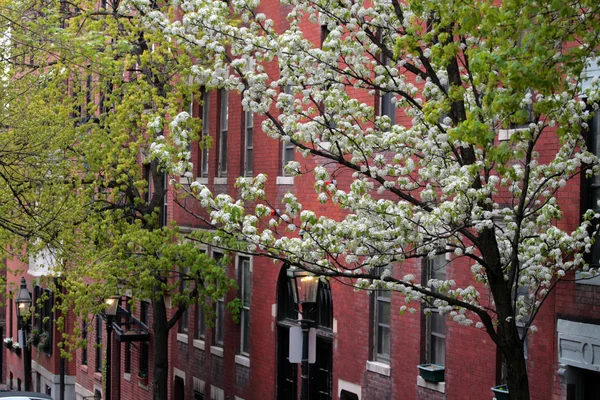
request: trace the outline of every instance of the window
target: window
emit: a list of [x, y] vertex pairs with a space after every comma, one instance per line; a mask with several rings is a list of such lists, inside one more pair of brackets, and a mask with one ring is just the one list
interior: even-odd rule
[[169, 177], [167, 173], [165, 171], [164, 176], [164, 187], [163, 204], [161, 208], [160, 217], [160, 227], [164, 227], [168, 225], [168, 203]]
[[[283, 141], [282, 144], [282, 157], [281, 176], [290, 176], [290, 174], [286, 173], [285, 167], [289, 162], [294, 160], [294, 146], [292, 143]], [[284, 88], [285, 94], [289, 95], [293, 95], [291, 88], [288, 84]]]
[[[210, 92], [204, 91], [202, 95], [203, 102], [202, 107], [202, 138], [204, 139], [210, 136], [209, 130], [210, 108]], [[201, 154], [201, 162], [200, 177], [208, 177], [209, 169], [209, 150], [207, 146], [205, 140], [203, 146]]]
[[[13, 337], [13, 301], [8, 301], [9, 307], [9, 325], [8, 330], [7, 337]], [[13, 293], [11, 290], [9, 293], [9, 299], [13, 299]]]
[[221, 89], [220, 104], [221, 105], [220, 112], [220, 125], [219, 148], [219, 176], [224, 177], [227, 175], [227, 165], [228, 129], [228, 93], [225, 89]]
[[245, 111], [245, 143], [244, 176], [248, 177], [253, 175], [253, 133], [254, 117], [252, 111]]
[[[444, 316], [439, 314], [438, 309], [431, 309], [431, 314], [426, 317], [426, 355], [425, 353], [426, 362], [441, 365], [445, 365], [445, 326], [446, 322]], [[444, 255], [439, 255], [432, 259], [427, 259], [425, 263], [427, 281], [431, 279], [446, 280], [446, 261]]]
[[81, 337], [85, 344], [83, 346], [81, 356], [81, 364], [83, 365], [87, 365], [88, 363], [88, 350], [87, 346], [88, 346], [87, 340], [88, 336], [88, 322], [83, 320], [82, 324]]
[[[188, 291], [188, 282], [189, 267], [182, 267], [180, 271], [179, 284], [180, 295], [185, 295]], [[189, 306], [183, 313], [180, 318], [178, 322], [178, 333], [188, 335], [188, 330], [189, 316], [188, 312]]]
[[[217, 347], [218, 346], [222, 347], [224, 343], [224, 332], [225, 302], [225, 297], [218, 299], [216, 303], [216, 318], [215, 322], [214, 343]], [[213, 256], [217, 263], [221, 264], [223, 268], [226, 266], [222, 264], [224, 261], [224, 255], [221, 253], [214, 253]]]
[[375, 330], [374, 337], [375, 341], [374, 352], [374, 360], [382, 362], [389, 363], [390, 357], [390, 292], [386, 290], [379, 290], [374, 293], [374, 322]]
[[102, 371], [102, 357], [103, 359], [102, 352], [102, 320], [99, 315], [96, 315], [96, 327], [95, 331], [96, 336], [95, 347], [95, 369], [98, 373]]
[[396, 123], [396, 109], [392, 101], [394, 93], [388, 92], [382, 95], [380, 100], [381, 104], [380, 103], [381, 109], [381, 115], [390, 117], [390, 124], [393, 125]]
[[[139, 375], [144, 375], [148, 376], [149, 350], [148, 342], [141, 342], [140, 345], [139, 371]], [[149, 303], [141, 300], [140, 305], [140, 322], [147, 326], [149, 325]]]
[[40, 287], [36, 285], [34, 288], [34, 299], [35, 311], [32, 326], [38, 329], [40, 333], [45, 333], [49, 336], [43, 348], [44, 353], [48, 354], [52, 354], [52, 342], [53, 320], [52, 310], [53, 306], [53, 296], [52, 291]]
[[[395, 94], [391, 92], [383, 92], [380, 96], [380, 116], [386, 116], [390, 118], [390, 125], [394, 125], [396, 122], [396, 108], [392, 100]], [[383, 53], [381, 57], [381, 62], [383, 66], [389, 66], [390, 62], [386, 56]]]
[[201, 303], [203, 304], [197, 304], [196, 307], [196, 329], [195, 338], [200, 340], [204, 340], [205, 338], [206, 328], [205, 319], [205, 315], [203, 307], [204, 307], [203, 302]]
[[[125, 342], [124, 345], [124, 373], [131, 373], [131, 342]], [[126, 306], [127, 312], [130, 316], [132, 311], [131, 307], [131, 303], [130, 299], [127, 299], [126, 304]], [[131, 324], [127, 323], [125, 326], [126, 329], [130, 329], [131, 325]], [[129, 321], [129, 316], [128, 319]]]
[[250, 259], [246, 257], [239, 257], [239, 279], [240, 297], [242, 301], [241, 320], [241, 334], [240, 353], [244, 355], [250, 355], [250, 350], [249, 342], [250, 338], [250, 304], [252, 287], [251, 276], [251, 268]]
[[[600, 111], [596, 111], [589, 125], [589, 151], [598, 156], [600, 156]], [[600, 175], [595, 175], [589, 179], [589, 197], [590, 203], [588, 207], [597, 213], [600, 212], [600, 206], [598, 206], [598, 202], [600, 199]], [[597, 237], [592, 247], [590, 258], [590, 266], [596, 267], [600, 266], [600, 241]], [[588, 279], [584, 280], [581, 280], [580, 283], [591, 283], [591, 281], [598, 281], [597, 279], [593, 280]]]

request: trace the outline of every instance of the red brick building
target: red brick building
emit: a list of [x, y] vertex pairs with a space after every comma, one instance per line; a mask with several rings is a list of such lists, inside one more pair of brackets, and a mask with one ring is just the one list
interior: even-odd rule
[[[316, 361], [310, 368], [310, 399], [493, 399], [492, 387], [502, 382], [502, 369], [500, 357], [492, 341], [483, 330], [459, 325], [435, 316], [427, 317], [421, 312], [401, 314], [397, 312], [404, 303], [400, 294], [368, 294], [338, 282], [320, 286], [318, 305], [313, 314], [317, 322]], [[297, 399], [300, 391], [300, 366], [288, 362], [289, 328], [295, 325], [298, 315], [292, 305], [284, 266], [263, 258], [236, 254], [227, 269], [230, 277], [238, 281], [240, 291], [229, 293], [225, 302], [238, 296], [243, 299], [242, 321], [238, 325], [222, 309], [223, 302], [217, 302], [217, 319], [213, 328], [204, 320], [201, 307], [195, 306], [189, 309], [170, 336], [169, 392], [172, 400], [189, 399]], [[600, 390], [600, 285], [599, 279], [575, 282], [572, 276], [557, 286], [537, 318], [538, 332], [527, 337], [527, 361], [532, 399], [580, 400], [596, 398]], [[292, 147], [268, 137], [260, 130], [262, 118], [243, 111], [240, 94], [221, 90], [204, 93], [204, 106], [194, 105], [194, 116], [208, 120], [204, 134], [212, 136], [214, 145], [206, 152], [194, 150], [195, 179], [215, 191], [235, 194], [234, 177], [262, 173], [270, 177], [266, 190], [271, 204], [279, 204], [287, 192], [294, 192], [306, 207], [322, 213], [338, 212], [316, 201], [311, 176], [285, 176], [283, 165], [298, 156]], [[129, 342], [113, 332], [110, 358], [104, 353], [107, 343], [106, 320], [97, 317], [84, 332], [88, 340], [87, 348], [78, 350], [62, 367], [56, 346], [57, 330], [51, 323], [37, 322], [40, 328], [50, 333], [51, 343], [40, 351], [34, 349], [32, 358], [33, 390], [45, 392], [59, 398], [62, 374], [66, 399], [100, 398], [105, 393], [106, 361], [111, 360], [112, 399], [152, 399], [152, 335], [140, 334], [136, 340]], [[572, 183], [568, 190], [560, 193], [559, 198], [567, 214], [561, 223], [564, 229], [571, 230], [579, 224], [582, 211], [587, 208], [588, 184], [583, 178]], [[5, 381], [9, 387], [23, 388], [23, 354], [5, 346], [3, 359], [7, 360]], [[37, 286], [38, 277], [48, 271], [32, 268], [41, 264], [32, 260], [28, 266], [8, 259], [8, 270], [22, 270], [34, 299], [41, 295], [44, 286]], [[169, 218], [176, 221], [184, 230], [201, 228], [197, 221], [175, 204], [171, 195], [167, 197]], [[444, 382], [433, 383], [420, 378], [417, 365], [432, 361], [445, 367]], [[448, 259], [432, 261], [446, 263], [445, 276], [460, 283], [472, 280], [470, 268]], [[7, 304], [6, 337], [18, 338], [17, 316], [11, 300]], [[133, 316], [146, 328], [153, 324], [148, 305], [141, 302]], [[7, 296], [14, 299], [21, 275], [8, 274]], [[417, 276], [430, 277], [430, 263], [413, 262], [412, 268]], [[356, 96], [370, 102], [382, 113], [386, 112], [379, 97], [357, 92]], [[600, 114], [596, 114], [590, 133], [600, 137]], [[559, 142], [549, 140], [543, 148], [551, 155], [557, 151]], [[278, 23], [285, 23], [286, 7], [272, 2], [280, 14]], [[348, 184], [352, 176], [341, 174], [336, 177], [340, 185]], [[318, 41], [322, 32], [317, 28], [310, 31], [312, 40]], [[207, 247], [206, 251], [218, 258], [222, 256], [219, 250]], [[408, 122], [399, 111], [394, 116], [398, 123]], [[80, 322], [67, 318], [69, 328]], [[304, 162], [317, 164], [320, 160], [314, 158]]]

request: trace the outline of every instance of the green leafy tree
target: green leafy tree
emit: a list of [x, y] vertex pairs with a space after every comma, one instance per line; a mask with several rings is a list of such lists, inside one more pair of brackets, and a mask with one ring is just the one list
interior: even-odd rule
[[[187, 173], [191, 167], [185, 156], [201, 125], [187, 113], [194, 96], [198, 98], [199, 86], [190, 82], [192, 64], [211, 62], [207, 50], [181, 51], [171, 39], [172, 32], [148, 30], [142, 13], [115, 0], [100, 3], [95, 1], [63, 2], [2, 2], [2, 19], [9, 34], [5, 43], [6, 86], [14, 99], [2, 111], [8, 121], [0, 142], [18, 156], [26, 151], [25, 162], [17, 161], [16, 175], [1, 176], [1, 196], [6, 199], [22, 194], [27, 203], [20, 208], [9, 202], [1, 206], [7, 217], [6, 230], [28, 238], [27, 253], [36, 255], [42, 248], [52, 254], [54, 282], [47, 280], [48, 286], [56, 283], [57, 307], [64, 315], [72, 312], [84, 319], [102, 311], [104, 298], [118, 294], [148, 300], [152, 306], [154, 343], [153, 398], [167, 399], [169, 333], [188, 306], [199, 302], [211, 316], [210, 300], [221, 298], [236, 284], [194, 242], [186, 241], [169, 219], [166, 205], [169, 181]], [[59, 322], [67, 345], [82, 344], [78, 337], [79, 327], [70, 333], [63, 318]], [[175, 19], [175, 5], [153, 3], [150, 11]], [[50, 235], [28, 234], [30, 222], [49, 226]], [[160, 156], [165, 148], [182, 156], [183, 161], [172, 164]], [[25, 215], [36, 218], [21, 218], [33, 204], [39, 215]], [[170, 316], [167, 307], [169, 298], [177, 311]], [[68, 356], [73, 347], [66, 346], [62, 354]], [[3, 157], [0, 168], [10, 159]]]
[[[214, 62], [192, 70], [200, 83], [242, 91], [244, 109], [266, 117], [262, 127], [267, 135], [294, 145], [308, 163], [292, 162], [287, 168], [296, 175], [313, 173], [317, 199], [339, 213], [321, 213], [305, 208], [294, 194], [284, 196], [285, 210], [271, 218], [275, 209], [281, 208], [265, 190], [266, 176], [238, 179], [239, 198], [213, 193], [200, 183], [179, 189], [197, 198], [210, 213], [205, 219], [222, 237], [243, 240], [248, 249], [328, 277], [346, 277], [360, 289], [389, 289], [404, 294], [406, 301], [420, 301], [458, 323], [485, 330], [504, 357], [511, 399], [529, 399], [529, 388], [520, 323], [529, 335], [542, 305], [565, 274], [590, 269], [585, 257], [594, 242], [596, 213], [588, 210], [570, 232], [557, 225], [563, 216], [561, 196], [574, 178], [598, 173], [598, 159], [587, 150], [584, 133], [598, 99], [597, 85], [581, 95], [579, 80], [585, 65], [597, 56], [600, 15], [597, 2], [511, 1], [338, 1], [288, 0], [287, 25], [277, 27], [278, 3], [236, 0], [230, 5], [206, 0], [182, 0], [182, 19], [174, 23], [167, 14], [154, 13], [143, 1], [128, 3], [144, 15], [153, 32], [172, 32], [181, 50], [212, 49]], [[414, 260], [445, 255], [452, 258], [451, 267], [472, 271], [472, 279], [460, 282], [434, 279], [422, 284], [415, 275]], [[404, 122], [399, 124], [364, 100], [365, 92], [388, 101]], [[307, 33], [320, 29], [325, 39], [316, 44]], [[174, 163], [181, 157], [165, 148], [164, 157]], [[350, 185], [336, 184], [335, 177], [352, 176]], [[483, 301], [482, 291], [489, 292], [492, 302]], [[555, 143], [555, 150], [545, 151], [545, 143]], [[390, 266], [383, 275], [376, 273], [382, 266]], [[303, 165], [318, 165], [311, 171]]]

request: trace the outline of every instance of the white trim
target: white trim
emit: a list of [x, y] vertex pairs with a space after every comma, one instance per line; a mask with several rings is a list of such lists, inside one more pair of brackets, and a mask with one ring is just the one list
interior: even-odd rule
[[215, 186], [216, 185], [226, 185], [227, 183], [227, 177], [215, 177], [213, 182]]
[[185, 371], [181, 370], [177, 368], [173, 367], [173, 381], [175, 377], [177, 377], [181, 378], [184, 382], [185, 385], [186, 376]]
[[182, 333], [177, 333], [177, 341], [180, 342], [187, 344], [189, 343], [188, 336], [188, 334]]
[[91, 397], [95, 394], [94, 393], [83, 386], [79, 383], [76, 383], [75, 386], [74, 391], [75, 389], [75, 394], [82, 397]]
[[209, 178], [207, 177], [197, 177], [196, 180], [199, 184], [206, 185], [209, 183]]
[[235, 355], [235, 363], [246, 367], [250, 368], [250, 358], [244, 355]]
[[366, 369], [369, 371], [377, 373], [381, 375], [387, 376], [391, 376], [391, 370], [390, 365], [375, 361], [367, 361], [366, 364]]
[[334, 318], [333, 321], [333, 329], [332, 327], [333, 333], [337, 333], [338, 331], [338, 322], [336, 318]]
[[225, 399], [224, 394], [224, 389], [211, 385], [211, 390], [210, 399], [213, 400], [223, 400]]
[[427, 381], [420, 376], [418, 374], [417, 379], [417, 386], [426, 388], [435, 391], [443, 393], [447, 392], [446, 391], [446, 383], [444, 382], [437, 382], [439, 383], [431, 382]]
[[126, 381], [130, 382], [131, 380], [131, 373], [123, 373], [123, 379]]
[[190, 178], [183, 176], [182, 175], [179, 179], [179, 183], [183, 185], [189, 185], [191, 184], [193, 180]]
[[600, 286], [600, 275], [596, 276], [592, 278], [585, 278], [582, 273], [582, 271], [578, 271], [577, 273], [576, 271], [576, 278], [575, 283], [581, 285], [583, 285]]
[[356, 384], [339, 379], [338, 380], [338, 397], [342, 396], [341, 395], [342, 390], [345, 390], [354, 394], [358, 397], [358, 400], [361, 400], [362, 390], [361, 386], [358, 384]]
[[193, 391], [195, 391], [203, 395], [205, 394], [205, 381], [202, 380], [196, 377], [193, 377], [192, 380], [193, 387]]
[[292, 176], [277, 176], [276, 179], [276, 184], [279, 185], [293, 185], [294, 183], [294, 177]]
[[210, 350], [212, 354], [219, 357], [223, 357], [224, 351], [225, 350], [221, 347], [215, 346], [211, 346]]
[[511, 129], [499, 129], [498, 132], [498, 140], [501, 141], [505, 141], [509, 140], [512, 135], [516, 132], [520, 132], [529, 130], [529, 128], [515, 128]]
[[194, 347], [204, 351], [205, 349], [205, 341], [200, 339], [193, 339], [193, 345]]
[[271, 308], [272, 308], [271, 313], [272, 313], [272, 317], [276, 318], [277, 316], [277, 305], [278, 304], [274, 303]]

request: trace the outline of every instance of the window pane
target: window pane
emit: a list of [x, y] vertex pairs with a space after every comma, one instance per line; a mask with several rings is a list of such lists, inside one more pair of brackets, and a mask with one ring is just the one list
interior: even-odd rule
[[250, 306], [251, 284], [250, 270], [249, 263], [246, 259], [242, 264], [243, 266], [243, 300], [244, 306]]
[[431, 355], [431, 362], [435, 364], [441, 365], [445, 365], [445, 342], [444, 338], [441, 338], [434, 336], [431, 337], [432, 342]]
[[246, 158], [245, 174], [248, 175], [252, 175], [253, 167], [253, 150], [251, 149], [247, 149], [245, 158]]
[[221, 90], [221, 124], [220, 129], [223, 130], [227, 130], [228, 128], [228, 93], [225, 89]]
[[199, 339], [204, 337], [205, 335], [205, 319], [204, 315], [203, 304], [198, 304], [197, 307], [197, 323], [196, 338]]
[[203, 95], [203, 104], [202, 125], [202, 132], [207, 134], [209, 131], [209, 126], [210, 104], [210, 93], [208, 92], [204, 92]]
[[249, 353], [250, 321], [250, 311], [246, 309], [245, 308], [242, 312], [243, 325], [242, 330], [243, 328], [242, 347], [242, 352], [245, 353]]
[[378, 317], [378, 324], [382, 324], [389, 325], [390, 323], [390, 303], [381, 301], [378, 301], [378, 311], [377, 309]]
[[386, 93], [382, 96], [381, 101], [381, 115], [384, 115], [389, 117], [392, 125], [395, 124], [395, 119], [396, 121], [395, 115], [396, 109], [392, 103], [392, 99], [393, 95], [392, 93]]
[[248, 148], [252, 148], [253, 146], [253, 129], [252, 127], [248, 127], [246, 130], [246, 147]]
[[227, 137], [228, 133], [227, 130], [225, 130], [221, 132], [221, 136], [220, 141], [221, 139], [220, 148], [220, 171], [222, 172], [226, 172], [227, 170]]
[[378, 329], [378, 336], [377, 340], [378, 342], [377, 351], [378, 355], [382, 355], [385, 357], [389, 357], [390, 351], [390, 331], [389, 327], [384, 327], [380, 326]]
[[431, 332], [440, 335], [444, 335], [445, 333], [445, 317], [441, 315], [437, 312], [433, 312], [430, 317], [431, 319]]
[[222, 345], [224, 340], [224, 301], [222, 300], [218, 300], [217, 305], [217, 312], [216, 335], [216, 343]]

